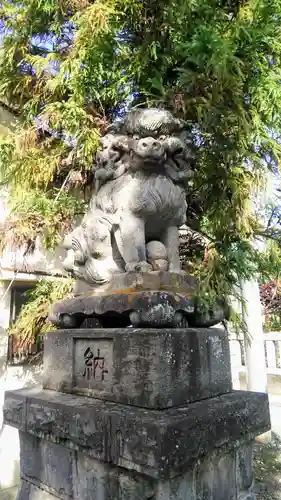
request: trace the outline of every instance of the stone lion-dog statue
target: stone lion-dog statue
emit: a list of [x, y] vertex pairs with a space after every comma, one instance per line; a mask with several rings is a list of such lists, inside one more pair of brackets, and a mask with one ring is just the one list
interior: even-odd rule
[[124, 119], [111, 125], [101, 140], [101, 147], [97, 154], [94, 170], [95, 186], [88, 210], [80, 225], [64, 239], [64, 247], [68, 252], [63, 266], [76, 277], [94, 285], [102, 284], [108, 282], [114, 273], [135, 271], [142, 272], [157, 270], [180, 272], [179, 241], [179, 226], [185, 223], [187, 206], [186, 201], [186, 192], [193, 173], [191, 167], [192, 160], [191, 143], [183, 122], [165, 109], [138, 109], [128, 112]]

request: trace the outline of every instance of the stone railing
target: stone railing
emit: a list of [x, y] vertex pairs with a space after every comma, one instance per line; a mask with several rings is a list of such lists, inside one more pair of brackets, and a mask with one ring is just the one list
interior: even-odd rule
[[[264, 341], [266, 361], [267, 370], [269, 374], [281, 375], [281, 332], [271, 332], [267, 333], [264, 333]], [[246, 366], [246, 359], [244, 341], [242, 338], [237, 338], [231, 335], [230, 340], [230, 348], [232, 361], [232, 365], [237, 369], [239, 366], [240, 371], [244, 371]]]

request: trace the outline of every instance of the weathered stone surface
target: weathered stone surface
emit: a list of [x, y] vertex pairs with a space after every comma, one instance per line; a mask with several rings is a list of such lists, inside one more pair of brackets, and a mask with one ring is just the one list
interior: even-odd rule
[[74, 454], [73, 451], [65, 447], [49, 441], [35, 437], [27, 433], [20, 432], [20, 455], [21, 477], [25, 480], [30, 482], [36, 486], [42, 487], [49, 492], [65, 500], [72, 498], [72, 471]]
[[208, 311], [202, 309], [196, 299], [197, 279], [184, 273], [158, 271], [156, 272], [131, 272], [114, 275], [110, 282], [93, 289], [90, 285], [82, 281], [77, 284], [76, 296], [56, 303], [52, 308], [49, 315], [49, 320], [60, 328], [84, 328], [86, 319], [97, 320], [93, 327], [124, 327], [132, 325], [136, 327], [175, 327], [179, 326], [202, 327], [208, 327], [216, 325], [228, 316], [229, 308], [223, 301], [219, 301]]
[[10, 422], [10, 424], [20, 430], [24, 430], [26, 422], [26, 416], [25, 414], [26, 410], [26, 406], [24, 401], [20, 396], [19, 398], [16, 393], [14, 396], [6, 396], [6, 401], [7, 403], [3, 410], [4, 415], [4, 419]]
[[31, 483], [24, 480], [21, 480], [21, 482], [17, 498], [17, 500], [56, 500], [59, 498], [58, 497], [36, 486], [35, 486]]
[[[6, 392], [4, 408], [4, 422], [20, 430], [21, 452], [21, 486], [17, 500], [191, 500], [256, 500], [252, 488], [253, 476], [251, 450], [251, 440], [270, 428], [268, 395], [241, 391], [231, 392], [230, 367], [228, 343], [224, 330], [218, 329], [125, 329], [73, 330], [50, 333], [46, 336], [44, 359], [45, 370], [44, 382], [50, 389], [27, 389]], [[218, 396], [216, 391], [225, 393]]]
[[196, 464], [193, 464], [190, 469], [190, 470], [175, 478], [171, 479], [167, 481], [158, 481], [155, 488], [156, 491], [155, 496], [155, 500], [198, 500], [196, 486]]
[[221, 329], [142, 329], [116, 329], [86, 330], [80, 329], [54, 332], [46, 335], [44, 343], [44, 368], [43, 385], [45, 389], [80, 394], [117, 402], [151, 408], [164, 408], [181, 405], [231, 391], [231, 376], [229, 346], [226, 332]]
[[78, 452], [75, 466], [74, 487], [74, 499], [78, 500], [82, 499], [86, 500], [90, 499], [119, 500], [148, 500], [153, 498], [155, 482], [149, 478], [132, 472], [128, 472], [121, 468], [113, 467], [98, 461]]
[[211, 460], [206, 460], [201, 464], [198, 465], [196, 473], [196, 489], [197, 499], [204, 500], [205, 498], [217, 500], [234, 500], [236, 496], [235, 458], [235, 451], [231, 450], [230, 452], [223, 454], [213, 455]]
[[119, 324], [127, 326], [143, 327], [141, 326], [165, 328], [181, 326], [184, 320], [188, 321], [188, 316], [194, 313], [194, 300], [190, 298], [188, 294], [181, 294], [177, 292], [173, 292], [161, 290], [155, 291], [137, 291], [123, 290], [119, 293], [113, 292], [106, 294], [93, 295], [87, 294], [78, 296], [57, 302], [53, 307], [49, 317], [52, 323], [61, 328], [79, 328], [85, 319], [92, 317], [96, 318], [101, 322], [101, 326], [107, 326], [112, 327]]
[[96, 391], [101, 391], [102, 396], [106, 392], [111, 392], [113, 384], [113, 342], [112, 338], [95, 338], [94, 341], [83, 337], [74, 339], [72, 384], [78, 392], [84, 392], [89, 390], [89, 395], [91, 390]]
[[72, 449], [86, 453], [93, 458], [158, 478], [167, 479], [178, 475], [198, 458], [207, 456], [215, 450], [231, 448], [252, 439], [270, 428], [270, 421], [267, 395], [239, 391], [190, 404], [186, 407], [160, 411], [147, 410], [45, 390], [41, 391], [29, 389], [6, 393], [5, 408], [5, 423], [16, 426], [14, 421], [9, 420], [9, 403], [14, 397], [21, 398], [25, 406], [25, 431], [35, 436], [48, 439]]
[[[120, 472], [118, 476], [118, 492], [119, 496], [117, 497], [112, 496], [112, 500], [118, 497], [118, 500], [131, 500], [132, 498], [135, 500], [149, 500], [153, 499], [154, 485], [151, 480], [150, 482], [147, 477], [131, 473], [129, 474], [122, 472]], [[115, 487], [113, 487], [113, 492], [114, 494]]]
[[78, 453], [74, 476], [74, 498], [78, 500], [83, 499], [87, 500], [91, 498], [111, 499], [110, 494], [111, 486], [109, 478], [110, 476], [110, 466], [92, 459], [84, 454]]
[[252, 464], [253, 452], [253, 443], [246, 443], [238, 448], [236, 452], [236, 478], [238, 487], [240, 491], [247, 491], [251, 486], [253, 482], [253, 468]]
[[[118, 467], [95, 460], [84, 453], [71, 451], [73, 474], [66, 475], [66, 470], [58, 465], [50, 470], [53, 476], [51, 480], [52, 484], [62, 484], [68, 481], [69, 500], [204, 500], [255, 500], [255, 496], [251, 490], [252, 482], [242, 493], [240, 489], [241, 481], [238, 468], [235, 475], [235, 470], [238, 454], [242, 448], [226, 448], [207, 455], [202, 459], [194, 461], [176, 477], [165, 480], [161, 479], [155, 479]], [[19, 499], [28, 500], [35, 498], [39, 500], [65, 499], [65, 490], [57, 491], [54, 498], [51, 488], [45, 482], [35, 483], [33, 477], [26, 476], [22, 482]], [[50, 455], [44, 453], [44, 460], [36, 469], [40, 467], [49, 467]], [[242, 447], [246, 456], [249, 448], [247, 443], [243, 443]], [[46, 446], [44, 439], [39, 439], [40, 447]], [[62, 444], [60, 454], [66, 453]]]
[[245, 492], [243, 493], [239, 495], [238, 495], [237, 499], [240, 500], [256, 500], [257, 498], [254, 492], [247, 492], [245, 493]]
[[110, 282], [98, 285], [96, 288], [82, 281], [78, 281], [76, 290], [77, 294], [87, 293], [91, 293], [95, 295], [103, 294], [111, 292], [124, 291], [152, 291], [161, 290], [172, 291], [180, 293], [186, 293], [190, 297], [195, 295], [198, 283], [198, 279], [183, 272], [152, 271], [148, 272], [140, 272], [132, 271], [113, 275]]
[[[252, 490], [252, 473], [250, 481], [247, 479], [247, 488], [244, 479], [244, 471], [240, 471], [240, 467], [236, 468], [239, 461], [239, 456], [247, 457], [247, 462], [251, 452], [252, 448], [251, 444], [245, 443], [238, 447], [226, 450], [222, 449], [207, 455], [202, 459], [191, 465], [188, 471], [182, 473], [182, 475], [167, 481], [160, 481], [156, 483], [156, 493], [155, 498], [158, 500], [255, 500], [255, 496]], [[244, 491], [240, 492], [242, 483], [245, 487]], [[247, 463], [247, 468], [251, 465]]]

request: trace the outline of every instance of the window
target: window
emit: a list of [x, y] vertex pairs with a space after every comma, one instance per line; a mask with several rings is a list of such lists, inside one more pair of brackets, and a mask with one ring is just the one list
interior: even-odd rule
[[[9, 337], [7, 362], [11, 365], [20, 365], [30, 361], [35, 355], [39, 361], [39, 359], [37, 355], [43, 352], [43, 337], [40, 336], [36, 339], [30, 340], [23, 345], [20, 338], [15, 334], [10, 334]], [[22, 308], [29, 300], [29, 296], [26, 292], [33, 290], [37, 284], [33, 283], [16, 283], [11, 290], [10, 326], [18, 319], [18, 318]]]
[[35, 284], [25, 284], [27, 283], [21, 284], [19, 283], [14, 286], [11, 291], [11, 298], [10, 321], [10, 325], [15, 321], [16, 321], [18, 317], [23, 306], [28, 302], [29, 298], [28, 294], [25, 292], [27, 292], [34, 289], [35, 288]]

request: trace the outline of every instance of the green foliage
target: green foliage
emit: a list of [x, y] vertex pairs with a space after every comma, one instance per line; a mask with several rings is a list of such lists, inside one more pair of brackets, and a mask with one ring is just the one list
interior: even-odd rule
[[280, 437], [273, 431], [271, 441], [267, 444], [256, 443], [254, 447], [254, 462], [253, 460], [255, 478], [258, 483], [265, 482], [265, 490], [272, 500], [277, 499], [274, 493], [279, 492], [279, 485], [281, 474], [281, 444]]
[[270, 281], [266, 283], [260, 287], [260, 292], [261, 302], [263, 307], [265, 319], [264, 326], [265, 331], [275, 331], [281, 329], [281, 282], [277, 274], [277, 278]]
[[50, 248], [54, 249], [60, 242], [62, 234], [65, 234], [71, 230], [74, 218], [78, 211], [82, 212], [83, 208], [83, 204], [76, 198], [65, 192], [60, 193], [60, 196], [55, 199], [50, 197], [50, 193], [45, 194], [43, 191], [24, 191], [20, 192], [20, 196], [13, 200], [12, 210], [6, 220], [5, 227], [0, 230], [0, 247], [3, 251], [4, 246], [8, 244], [12, 247], [20, 247], [26, 242], [31, 240], [35, 242], [37, 236], [41, 236], [46, 248]]
[[265, 332], [281, 331], [281, 319], [280, 314], [270, 314], [265, 317], [264, 327], [263, 327]]
[[[257, 253], [249, 241], [241, 240], [228, 245], [224, 248], [219, 243], [206, 249], [204, 260], [198, 268], [197, 272], [200, 279], [200, 296], [207, 295], [215, 300], [216, 295], [224, 297], [234, 294], [237, 283], [237, 276], [242, 280], [252, 279], [258, 272]], [[224, 278], [222, 281], [222, 272]]]
[[20, 190], [39, 189], [45, 191], [53, 181], [58, 168], [61, 156], [66, 148], [61, 143], [57, 144], [55, 140], [52, 138], [42, 143], [38, 142], [38, 133], [36, 127], [33, 126], [26, 129], [20, 130], [14, 135], [8, 138], [0, 144], [0, 154], [1, 158], [0, 163], [3, 183], [8, 182], [11, 188], [16, 191]]
[[[100, 135], [130, 95], [134, 106], [150, 105], [165, 106], [188, 122], [193, 132], [197, 158], [195, 176], [190, 198], [198, 199], [200, 209], [195, 217], [197, 230], [204, 232], [212, 242], [206, 250], [206, 258], [195, 262], [193, 271], [202, 277], [201, 296], [228, 295], [237, 279], [249, 276], [256, 270], [260, 260], [251, 245], [256, 233], [263, 231], [254, 214], [253, 197], [262, 188], [266, 166], [279, 166], [280, 150], [281, 72], [281, 0], [250, 0], [243, 2], [222, 2], [218, 0], [140, 0], [67, 0], [24, 0], [19, 3], [2, 0], [0, 17], [10, 31], [4, 39], [0, 70], [0, 93], [21, 107], [23, 123], [20, 130], [0, 146], [2, 181], [10, 183], [13, 214], [21, 213], [24, 225], [14, 224], [12, 240], [18, 241], [43, 230], [43, 221], [57, 220], [45, 242], [55, 244], [60, 227], [65, 231], [70, 219], [81, 210], [81, 202], [75, 204], [70, 179], [74, 172], [81, 188], [91, 184], [91, 167], [98, 144]], [[34, 127], [34, 117], [56, 132], [55, 136]], [[52, 203], [62, 185], [59, 198]], [[47, 43], [38, 45], [38, 39]]]
[[47, 318], [51, 304], [59, 300], [71, 296], [73, 285], [73, 279], [41, 279], [33, 291], [26, 292], [30, 298], [26, 305], [24, 305], [18, 319], [11, 327], [9, 333], [16, 335], [23, 345], [29, 340], [36, 337], [39, 334], [47, 331], [50, 326], [48, 323]]
[[264, 284], [271, 280], [280, 280], [281, 274], [281, 255], [280, 248], [279, 244], [275, 241], [270, 240], [267, 244], [265, 250], [259, 254], [259, 269], [261, 277], [261, 283]]

